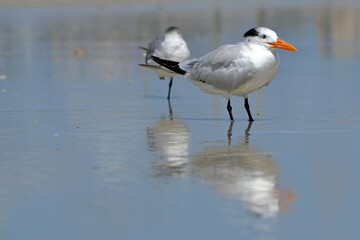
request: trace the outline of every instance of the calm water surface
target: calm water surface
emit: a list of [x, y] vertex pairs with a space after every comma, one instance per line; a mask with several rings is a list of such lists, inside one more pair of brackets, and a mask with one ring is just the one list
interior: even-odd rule
[[[179, 4], [159, 5], [164, 11], [159, 13], [155, 6], [147, 5], [12, 8], [0, 8], [0, 239], [346, 239], [355, 239], [360, 233], [356, 223], [359, 215], [360, 143], [360, 7], [320, 5], [316, 7], [228, 3], [221, 6], [199, 2], [193, 6]], [[175, 77], [171, 102], [166, 100], [168, 81], [160, 81], [154, 73], [137, 65], [145, 60], [139, 48], [163, 32], [170, 25], [180, 26], [194, 58], [220, 45], [241, 41], [243, 33], [251, 27], [261, 25], [273, 28], [280, 37], [298, 48], [299, 52], [279, 51], [281, 62], [279, 74], [269, 86], [248, 96], [256, 122], [250, 125], [243, 107], [243, 99], [234, 97], [232, 101], [235, 124], [229, 122], [225, 99], [205, 94], [181, 77]]]

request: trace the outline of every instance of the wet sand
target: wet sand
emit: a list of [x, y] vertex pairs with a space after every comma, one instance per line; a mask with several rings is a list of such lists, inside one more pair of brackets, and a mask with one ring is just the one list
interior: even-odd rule
[[[359, 7], [319, 5], [315, 8], [309, 3], [300, 6], [282, 7], [240, 3], [236, 1], [222, 5], [194, 2], [192, 6], [182, 3], [165, 4], [160, 13], [157, 5], [108, 5], [101, 7], [91, 5], [51, 7], [18, 7], [0, 9], [0, 187], [0, 239], [238, 239], [356, 239], [360, 233], [356, 225], [360, 195], [357, 190], [360, 179], [359, 168], [360, 104], [359, 60], [360, 54]], [[280, 72], [268, 87], [248, 95], [255, 122], [249, 126], [241, 97], [232, 99], [235, 123], [229, 123], [225, 99], [204, 93], [180, 76], [175, 77], [171, 101], [166, 101], [168, 80], [160, 81], [154, 73], [137, 65], [145, 60], [139, 48], [163, 32], [168, 25], [175, 25], [181, 28], [194, 58], [222, 44], [238, 42], [249, 27], [263, 25], [273, 28], [279, 36], [299, 48], [298, 52], [278, 51], [281, 61]]]

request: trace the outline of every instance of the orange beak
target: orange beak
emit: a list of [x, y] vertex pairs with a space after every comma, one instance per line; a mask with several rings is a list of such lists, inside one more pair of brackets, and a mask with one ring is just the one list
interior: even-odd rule
[[272, 45], [275, 48], [283, 49], [288, 50], [294, 51], [298, 51], [295, 47], [288, 43], [284, 41], [279, 38], [277, 38], [277, 42], [272, 42], [268, 44]]

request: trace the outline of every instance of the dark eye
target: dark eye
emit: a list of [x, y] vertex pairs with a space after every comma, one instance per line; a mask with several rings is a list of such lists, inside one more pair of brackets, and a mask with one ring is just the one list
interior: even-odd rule
[[267, 38], [268, 37], [264, 34], [263, 33], [260, 37], [263, 39]]

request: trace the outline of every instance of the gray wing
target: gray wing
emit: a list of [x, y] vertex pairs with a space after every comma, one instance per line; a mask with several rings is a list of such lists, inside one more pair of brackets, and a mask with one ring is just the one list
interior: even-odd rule
[[151, 60], [151, 55], [152, 57], [155, 53], [156, 49], [160, 49], [161, 48], [161, 44], [163, 40], [163, 38], [159, 37], [153, 40], [153, 41], [149, 43], [147, 52], [146, 53], [145, 59], [145, 63], [148, 64], [148, 61]]
[[244, 56], [243, 45], [240, 43], [235, 45], [224, 45], [218, 48], [198, 59], [193, 59], [185, 61], [180, 64], [180, 68], [187, 72], [185, 77], [197, 85], [203, 90], [207, 92], [214, 93], [218, 90], [230, 92], [245, 83], [247, 80], [251, 78], [252, 74], [253, 65], [249, 58]]

